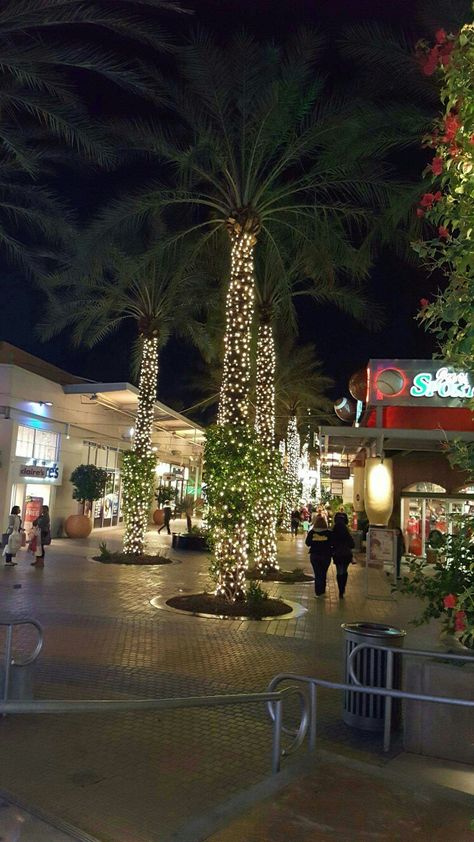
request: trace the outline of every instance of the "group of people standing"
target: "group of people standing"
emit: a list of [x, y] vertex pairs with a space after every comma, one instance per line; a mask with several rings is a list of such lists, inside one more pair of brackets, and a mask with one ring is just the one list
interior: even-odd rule
[[[30, 565], [40, 569], [44, 568], [45, 547], [51, 543], [49, 506], [44, 505], [38, 518], [33, 521], [28, 548], [33, 554], [35, 559]], [[8, 521], [6, 532], [2, 536], [3, 555], [5, 559], [5, 566], [10, 567], [16, 566], [17, 562], [13, 560], [22, 546], [26, 545], [26, 537], [22, 528], [21, 511], [19, 506], [13, 506]]]
[[353, 560], [352, 551], [354, 547], [354, 541], [348, 529], [348, 518], [342, 506], [334, 517], [334, 524], [332, 529], [329, 528], [327, 520], [321, 511], [313, 516], [312, 525], [307, 534], [305, 542], [309, 548], [310, 560], [315, 575], [315, 591], [316, 597], [324, 595], [326, 588], [327, 573], [332, 559], [336, 567], [339, 598], [343, 599], [348, 579], [348, 569]]

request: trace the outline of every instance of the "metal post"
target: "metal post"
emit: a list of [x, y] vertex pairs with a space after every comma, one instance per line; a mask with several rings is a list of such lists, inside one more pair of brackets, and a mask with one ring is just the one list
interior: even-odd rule
[[309, 737], [309, 751], [312, 752], [316, 750], [317, 728], [317, 685], [313, 682], [309, 684], [310, 704], [310, 714]]
[[[12, 645], [13, 627], [10, 623], [6, 628], [5, 654], [4, 683], [3, 700], [5, 703], [8, 699], [12, 653]], [[2, 715], [6, 717], [6, 714]]]
[[[392, 707], [393, 700], [391, 696], [386, 696], [385, 699], [384, 735], [383, 749], [386, 753], [390, 749], [391, 735]], [[393, 689], [393, 678], [394, 658], [393, 653], [388, 648], [386, 651], [387, 656], [386, 673], [386, 689], [390, 690]]]
[[272, 774], [276, 774], [280, 771], [281, 751], [282, 716], [283, 712], [282, 707], [282, 699], [275, 701], [274, 706], [273, 740], [272, 741]]

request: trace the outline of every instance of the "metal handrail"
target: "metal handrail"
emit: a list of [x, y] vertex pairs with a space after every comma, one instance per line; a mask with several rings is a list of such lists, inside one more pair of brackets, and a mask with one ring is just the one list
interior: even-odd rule
[[309, 714], [306, 696], [300, 688], [290, 687], [277, 691], [268, 691], [256, 693], [185, 697], [158, 699], [106, 700], [55, 700], [3, 701], [0, 705], [0, 713], [4, 715], [9, 714], [79, 713], [98, 712], [126, 712], [136, 710], [164, 710], [209, 707], [218, 707], [262, 702], [272, 704], [273, 717], [272, 754], [272, 774], [280, 771], [281, 758], [290, 752], [282, 750], [283, 714], [283, 703], [288, 696], [298, 696], [301, 703], [301, 719], [298, 731], [303, 741], [309, 722]]
[[[350, 679], [357, 685], [363, 686], [355, 674], [353, 658], [359, 652], [365, 649], [381, 650], [387, 652], [386, 673], [386, 685], [387, 689], [391, 689], [393, 685], [394, 665], [394, 654], [406, 655], [410, 655], [414, 657], [429, 657], [430, 659], [449, 660], [474, 663], [473, 657], [469, 655], [465, 655], [446, 652], [436, 652], [423, 650], [402, 648], [398, 647], [389, 647], [376, 644], [360, 643], [355, 646], [348, 655], [347, 664]], [[386, 701], [384, 713], [384, 738], [383, 743], [384, 751], [389, 751], [391, 740], [392, 706], [392, 700], [389, 696]]]
[[[21, 619], [16, 619], [0, 620], [0, 626], [6, 626], [6, 634], [4, 658], [4, 675], [3, 702], [7, 703], [10, 684], [10, 672], [12, 666], [17, 666], [24, 667], [34, 662], [39, 655], [42, 649], [44, 640], [42, 625], [37, 621], [30, 618], [25, 618]], [[35, 648], [31, 654], [22, 660], [16, 659], [12, 657], [13, 635], [13, 627], [22, 625], [32, 625], [38, 630], [38, 640]]]
[[[373, 687], [361, 684], [350, 669], [350, 676], [355, 678], [355, 683], [336, 682], [317, 678], [289, 673], [280, 673], [272, 679], [268, 687], [269, 691], [274, 692], [276, 687], [283, 681], [290, 681], [302, 683], [308, 685], [309, 695], [309, 752], [314, 751], [316, 747], [317, 729], [317, 687], [331, 689], [383, 696], [387, 699], [385, 711], [384, 734], [384, 751], [388, 750], [390, 746], [391, 712], [391, 699], [403, 699], [448, 704], [464, 707], [474, 707], [474, 699], [468, 700], [442, 696], [434, 696], [427, 694], [412, 693], [387, 687]], [[391, 685], [393, 680], [393, 658], [391, 653], [413, 654], [417, 656], [434, 657], [442, 660], [451, 659], [473, 663], [473, 658], [468, 655], [456, 655], [449, 653], [435, 653], [430, 651], [402, 649], [380, 645], [358, 644], [351, 653], [351, 657], [356, 649], [371, 648], [387, 651], [387, 683]], [[287, 728], [282, 725], [282, 731], [298, 740], [300, 728]], [[271, 705], [267, 705], [272, 719], [274, 714]], [[298, 744], [299, 746], [304, 741], [304, 737]]]

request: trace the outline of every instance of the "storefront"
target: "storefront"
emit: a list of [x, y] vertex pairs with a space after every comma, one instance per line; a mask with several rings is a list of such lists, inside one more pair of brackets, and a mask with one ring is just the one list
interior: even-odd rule
[[353, 426], [320, 427], [321, 450], [328, 460], [334, 454], [350, 460], [354, 510], [362, 515], [364, 511], [373, 525], [400, 525], [405, 537], [406, 549], [413, 554], [427, 556], [443, 535], [455, 529], [456, 515], [474, 509], [474, 488], [468, 486], [468, 477], [448, 459], [447, 451], [453, 442], [474, 442], [474, 419], [469, 404], [474, 395], [474, 379], [471, 373], [457, 370], [441, 361], [405, 360], [370, 360], [365, 377], [360, 372], [350, 380], [355, 384], [352, 418], [356, 416], [355, 399], [364, 405]]
[[410, 554], [426, 557], [430, 548], [434, 550], [440, 545], [440, 536], [453, 533], [456, 528], [457, 515], [466, 514], [474, 514], [474, 487], [467, 487], [457, 494], [448, 495], [445, 489], [433, 483], [425, 482], [418, 482], [401, 491], [401, 511], [400, 526], [405, 536], [405, 547]]
[[[0, 390], [2, 397], [0, 408], [0, 521], [5, 527], [12, 505], [18, 505], [27, 524], [34, 520], [42, 504], [50, 507], [53, 537], [64, 535], [63, 524], [69, 515], [82, 512], [82, 504], [73, 499], [73, 489], [70, 479], [71, 474], [80, 464], [93, 464], [106, 470], [107, 479], [104, 497], [94, 502], [92, 514], [94, 528], [114, 527], [122, 522], [121, 464], [123, 455], [131, 446], [139, 389], [127, 383], [96, 383], [70, 374], [6, 343], [0, 341]], [[204, 431], [188, 419], [157, 401], [155, 405], [152, 435], [152, 447], [165, 471], [156, 472], [156, 486], [162, 480], [175, 489], [178, 499], [190, 493], [197, 496], [200, 480]]]

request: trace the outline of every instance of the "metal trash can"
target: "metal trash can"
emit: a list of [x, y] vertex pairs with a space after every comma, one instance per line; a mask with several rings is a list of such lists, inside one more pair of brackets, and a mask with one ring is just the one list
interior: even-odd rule
[[[369, 648], [361, 650], [354, 656], [353, 663], [354, 672], [361, 684], [376, 687], [386, 687], [387, 677], [387, 653], [377, 649], [370, 648], [371, 645], [380, 645], [398, 648], [403, 648], [405, 631], [388, 625], [366, 622], [342, 624], [344, 632], [344, 684], [354, 684], [349, 672], [348, 661], [352, 651], [358, 644], [367, 644]], [[343, 710], [343, 719], [346, 724], [363, 730], [376, 731], [384, 731], [386, 697], [367, 693], [344, 691]], [[402, 667], [402, 656], [396, 654], [393, 659], [392, 689], [401, 689]], [[392, 699], [392, 727], [396, 727], [400, 724], [401, 708], [400, 699]]]

